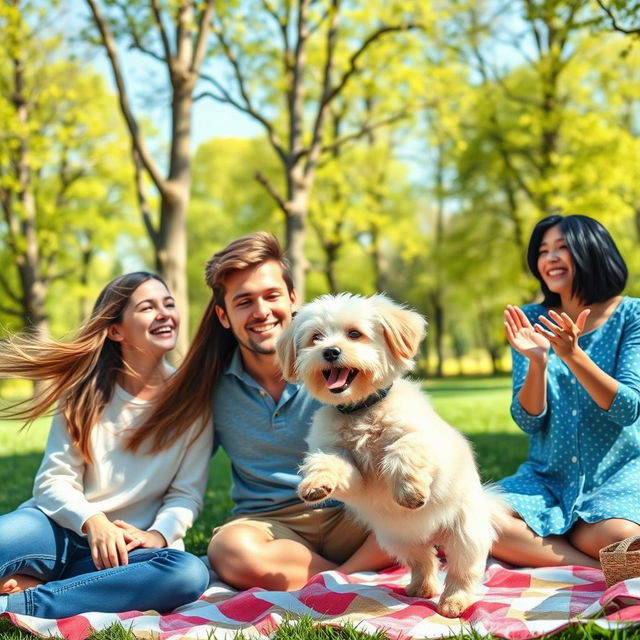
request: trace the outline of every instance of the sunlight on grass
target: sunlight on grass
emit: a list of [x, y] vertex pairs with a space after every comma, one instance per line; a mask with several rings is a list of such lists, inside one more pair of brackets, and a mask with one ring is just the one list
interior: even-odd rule
[[[477, 376], [448, 378], [426, 381], [424, 387], [435, 408], [446, 420], [466, 434], [474, 445], [483, 480], [495, 480], [512, 473], [526, 455], [526, 438], [513, 423], [509, 414], [510, 392], [510, 376], [491, 377]], [[0, 512], [7, 512], [31, 496], [33, 478], [38, 468], [46, 441], [50, 419], [45, 417], [38, 420], [27, 430], [20, 431], [21, 422], [13, 421], [0, 421]], [[220, 451], [212, 461], [204, 511], [186, 538], [187, 548], [198, 554], [204, 554], [213, 527], [225, 521], [232, 506], [229, 494], [230, 478], [229, 462], [224, 453]]]
[[[509, 413], [511, 394], [509, 376], [491, 377], [478, 376], [462, 378], [449, 378], [425, 381], [424, 387], [434, 407], [446, 420], [466, 434], [474, 445], [483, 481], [496, 480], [513, 472], [526, 456], [527, 438], [514, 424]], [[28, 431], [19, 431], [20, 423], [8, 421], [0, 422], [0, 512], [9, 511], [31, 495], [33, 478], [40, 462], [49, 426], [50, 418], [39, 419]], [[223, 452], [219, 452], [212, 460], [204, 511], [186, 537], [186, 548], [199, 556], [205, 554], [212, 527], [224, 522], [230, 511], [230, 464]], [[351, 626], [337, 628], [319, 625], [306, 616], [297, 620], [286, 620], [271, 636], [272, 640], [367, 640], [372, 637]], [[614, 640], [629, 640], [638, 636], [633, 630], [609, 632], [600, 629], [591, 624], [569, 628], [551, 636], [555, 640], [569, 640], [607, 638]], [[91, 636], [91, 640], [135, 640], [126, 627], [117, 624]], [[6, 620], [0, 620], [0, 640], [25, 640], [34, 636], [13, 628]], [[482, 636], [474, 633], [456, 636], [466, 640], [479, 640]], [[239, 633], [236, 640], [249, 640], [243, 634]], [[375, 640], [384, 640], [384, 633], [378, 633]], [[215, 639], [215, 628], [210, 637]]]

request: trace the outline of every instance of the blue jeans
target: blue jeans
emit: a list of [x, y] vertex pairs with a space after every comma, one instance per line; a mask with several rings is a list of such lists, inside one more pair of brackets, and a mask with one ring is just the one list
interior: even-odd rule
[[189, 553], [172, 549], [136, 549], [129, 553], [129, 565], [109, 569], [97, 570], [93, 564], [87, 539], [57, 524], [38, 509], [25, 507], [0, 517], [0, 578], [15, 574], [25, 574], [41, 580], [46, 583], [7, 597], [7, 612], [46, 618], [62, 618], [89, 611], [112, 612], [153, 609], [159, 611], [167, 611], [197, 599], [208, 586], [209, 573], [203, 562]]

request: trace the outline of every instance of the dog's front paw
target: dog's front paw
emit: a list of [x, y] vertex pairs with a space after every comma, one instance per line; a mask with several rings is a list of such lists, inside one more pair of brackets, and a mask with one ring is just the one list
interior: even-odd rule
[[439, 613], [443, 616], [449, 618], [458, 618], [473, 602], [473, 596], [467, 592], [461, 590], [449, 595], [443, 593], [438, 604]]
[[329, 498], [335, 489], [335, 485], [327, 476], [327, 474], [312, 474], [301, 481], [298, 487], [298, 496], [304, 501], [310, 503], [318, 502]]
[[410, 485], [403, 485], [395, 489], [393, 497], [397, 504], [408, 509], [415, 510], [424, 506], [429, 498], [429, 492]]
[[440, 588], [438, 581], [437, 576], [426, 577], [413, 575], [410, 583], [406, 588], [406, 596], [430, 599], [437, 594]]

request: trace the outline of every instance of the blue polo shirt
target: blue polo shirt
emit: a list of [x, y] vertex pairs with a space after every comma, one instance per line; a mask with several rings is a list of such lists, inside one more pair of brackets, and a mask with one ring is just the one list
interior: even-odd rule
[[299, 480], [298, 470], [307, 449], [306, 439], [313, 415], [321, 404], [311, 397], [300, 384], [288, 383], [277, 403], [244, 369], [239, 348], [237, 348], [223, 374], [217, 382], [213, 395], [214, 451], [221, 445], [231, 461], [232, 481], [231, 496], [234, 502], [233, 514], [256, 513], [287, 507], [301, 502], [296, 493]]

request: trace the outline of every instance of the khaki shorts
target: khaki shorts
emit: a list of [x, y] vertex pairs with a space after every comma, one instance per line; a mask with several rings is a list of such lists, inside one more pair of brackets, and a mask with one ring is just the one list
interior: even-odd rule
[[364, 542], [370, 531], [363, 525], [355, 520], [351, 514], [342, 506], [311, 508], [303, 503], [277, 510], [247, 515], [237, 515], [222, 525], [213, 529], [212, 538], [221, 531], [237, 525], [251, 526], [263, 532], [271, 539], [284, 539], [296, 541], [334, 563], [340, 564], [347, 560]]

